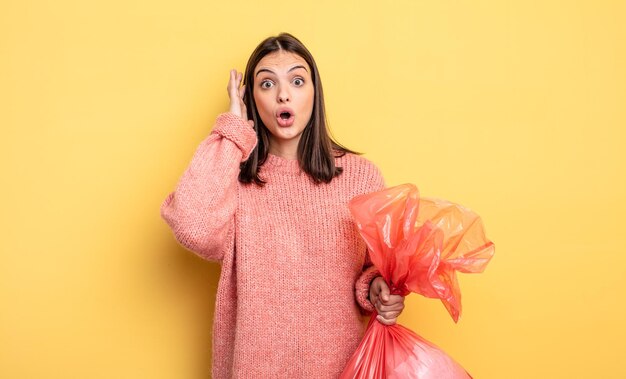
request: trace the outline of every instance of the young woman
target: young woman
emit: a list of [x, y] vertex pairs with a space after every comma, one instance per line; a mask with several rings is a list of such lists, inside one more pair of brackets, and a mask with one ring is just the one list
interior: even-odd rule
[[200, 145], [174, 191], [163, 202], [161, 213], [180, 243], [203, 258], [221, 262], [222, 268], [218, 287], [213, 330], [213, 378], [337, 378], [359, 343], [363, 328], [362, 316], [377, 310], [379, 322], [393, 324], [403, 308], [403, 297], [389, 294], [388, 287], [368, 260], [365, 246], [351, 220], [346, 203], [355, 196], [384, 188], [383, 177], [373, 164], [331, 140], [327, 131], [322, 87], [315, 61], [304, 45], [288, 33], [263, 40], [251, 55], [244, 76], [232, 69], [228, 86], [230, 111], [219, 116], [211, 133]]

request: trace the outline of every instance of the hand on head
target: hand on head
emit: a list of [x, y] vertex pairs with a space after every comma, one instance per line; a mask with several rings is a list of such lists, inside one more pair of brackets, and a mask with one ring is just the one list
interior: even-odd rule
[[230, 72], [230, 77], [227, 88], [228, 93], [230, 100], [230, 107], [229, 111], [245, 120], [253, 127], [254, 125], [253, 121], [247, 119], [247, 110], [243, 98], [245, 91], [245, 86], [241, 86], [243, 78], [243, 74], [233, 69]]
[[378, 314], [377, 320], [383, 324], [388, 325], [392, 325], [396, 323], [397, 319], [404, 307], [404, 297], [400, 295], [391, 295], [389, 288], [383, 277], [379, 276], [372, 281], [370, 286], [369, 297], [370, 300], [375, 307]]

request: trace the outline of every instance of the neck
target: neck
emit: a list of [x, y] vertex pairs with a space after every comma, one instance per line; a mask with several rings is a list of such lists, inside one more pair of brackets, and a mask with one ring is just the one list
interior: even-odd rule
[[275, 143], [274, 141], [270, 141], [269, 153], [286, 159], [293, 160], [297, 159], [297, 155], [298, 141], [290, 141], [282, 143]]

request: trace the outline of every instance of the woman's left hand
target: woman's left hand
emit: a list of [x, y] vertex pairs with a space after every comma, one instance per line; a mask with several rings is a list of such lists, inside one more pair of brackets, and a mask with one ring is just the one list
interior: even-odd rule
[[377, 320], [383, 324], [387, 325], [391, 325], [395, 324], [397, 319], [404, 307], [404, 297], [400, 295], [391, 295], [388, 285], [383, 278], [380, 276], [374, 279], [371, 283], [369, 293], [369, 299], [375, 307], [378, 314]]

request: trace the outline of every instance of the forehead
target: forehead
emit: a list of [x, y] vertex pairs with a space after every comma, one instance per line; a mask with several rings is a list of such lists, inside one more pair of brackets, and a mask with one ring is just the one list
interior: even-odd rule
[[257, 64], [254, 71], [255, 73], [264, 68], [269, 69], [277, 73], [288, 71], [292, 67], [300, 65], [304, 66], [310, 74], [310, 68], [304, 59], [295, 53], [280, 50], [266, 55]]

